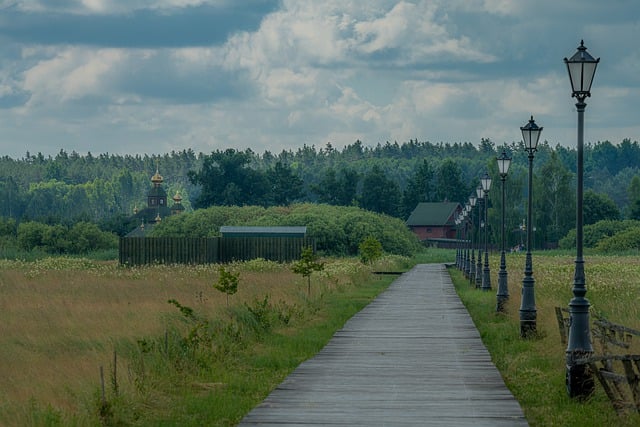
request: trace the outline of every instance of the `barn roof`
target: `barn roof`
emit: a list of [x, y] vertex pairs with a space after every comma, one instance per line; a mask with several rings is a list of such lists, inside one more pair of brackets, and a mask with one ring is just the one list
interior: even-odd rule
[[452, 225], [453, 223], [455, 211], [460, 207], [460, 204], [455, 202], [424, 202], [418, 204], [405, 223], [409, 226], [435, 226]]

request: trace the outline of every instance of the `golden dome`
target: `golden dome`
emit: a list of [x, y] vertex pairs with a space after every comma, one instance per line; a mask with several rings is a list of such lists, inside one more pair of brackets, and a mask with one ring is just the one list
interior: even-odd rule
[[179, 203], [182, 201], [182, 198], [180, 194], [178, 193], [180, 192], [176, 192], [176, 193], [173, 197], [174, 202]]
[[162, 183], [163, 181], [163, 177], [157, 172], [152, 176], [151, 181], [154, 183]]
[[163, 177], [159, 174], [158, 167], [157, 168], [155, 174], [152, 176], [151, 181], [154, 183], [158, 183], [158, 184], [163, 182]]

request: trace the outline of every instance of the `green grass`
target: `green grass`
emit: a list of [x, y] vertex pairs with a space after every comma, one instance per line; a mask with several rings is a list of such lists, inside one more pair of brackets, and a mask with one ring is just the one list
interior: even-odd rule
[[[63, 393], [74, 393], [82, 404], [72, 412], [40, 402], [21, 408], [6, 402], [0, 403], [0, 421], [21, 420], [19, 425], [48, 426], [136, 425], [170, 426], [234, 425], [303, 361], [315, 355], [344, 323], [386, 288], [395, 276], [373, 276], [360, 263], [345, 259], [327, 264], [325, 274], [312, 277], [312, 297], [306, 296], [306, 282], [277, 265], [260, 262], [242, 263], [244, 282], [228, 310], [219, 293], [206, 293], [214, 273], [203, 267], [152, 267], [145, 269], [124, 269], [66, 259], [54, 259], [5, 269], [6, 283], [18, 280], [22, 285], [6, 287], [24, 310], [36, 310], [46, 302], [38, 300], [33, 307], [25, 304], [40, 295], [28, 290], [35, 287], [48, 290], [47, 302], [59, 293], [68, 301], [66, 290], [72, 292], [75, 309], [83, 299], [89, 313], [92, 309], [93, 295], [102, 290], [119, 289], [116, 293], [100, 294], [101, 310], [109, 306], [107, 302], [116, 295], [118, 301], [134, 301], [138, 319], [144, 306], [152, 314], [167, 308], [166, 297], [160, 297], [160, 305], [148, 307], [150, 290], [169, 289], [168, 294], [193, 307], [196, 315], [192, 320], [184, 317], [175, 307], [161, 318], [170, 326], [165, 338], [156, 327], [149, 336], [114, 336], [104, 350], [109, 354], [111, 344], [120, 356], [118, 389], [111, 383], [109, 362], [105, 363], [106, 405], [97, 384], [89, 396], [64, 388]], [[495, 292], [481, 292], [470, 286], [457, 269], [450, 269], [454, 283], [506, 383], [520, 403], [530, 426], [640, 426], [640, 417], [636, 415], [618, 417], [598, 383], [595, 397], [582, 404], [568, 398], [564, 383], [564, 346], [560, 343], [553, 308], [568, 304], [573, 271], [572, 254], [561, 252], [534, 253], [539, 338], [528, 340], [520, 339], [518, 313], [524, 254], [509, 254], [508, 259], [510, 297], [505, 315], [495, 314]], [[588, 294], [593, 309], [608, 316], [610, 320], [640, 330], [638, 299], [640, 284], [640, 260], [636, 257], [606, 257], [589, 255], [586, 266]], [[428, 248], [413, 258], [390, 257], [371, 267], [375, 271], [405, 271], [420, 263], [452, 263], [455, 259], [455, 251]], [[60, 341], [72, 346], [75, 352], [105, 344], [95, 340], [95, 332], [84, 338], [87, 342]], [[491, 267], [494, 277], [498, 269], [498, 257], [491, 256]], [[58, 303], [61, 320], [69, 317], [68, 309]], [[140, 296], [127, 293], [133, 289], [145, 290]], [[27, 335], [35, 332], [25, 324], [21, 326]], [[80, 293], [86, 286], [92, 291], [86, 297]], [[285, 287], [290, 288], [290, 294], [277, 294]], [[34, 316], [30, 314], [21, 321], [26, 324]], [[83, 328], [92, 330], [85, 318]], [[158, 322], [153, 315], [148, 322]], [[204, 289], [204, 297], [196, 292]]]
[[433, 263], [451, 263], [455, 262], [456, 256], [456, 249], [440, 249], [428, 247], [413, 256], [410, 261], [411, 263], [411, 267], [416, 264]]
[[[522, 274], [514, 265], [509, 277], [511, 296], [506, 314], [495, 313], [496, 302], [495, 287], [493, 292], [482, 292], [469, 286], [468, 281], [459, 270], [453, 268], [449, 270], [459, 295], [470, 313], [492, 358], [508, 386], [522, 407], [530, 426], [574, 426], [578, 427], [621, 426], [640, 426], [640, 417], [636, 415], [617, 416], [599, 383], [593, 397], [584, 403], [568, 398], [565, 385], [564, 345], [560, 344], [555, 317], [551, 318], [553, 305], [562, 305], [566, 292], [558, 286], [545, 284], [547, 277], [553, 277], [552, 269], [561, 263], [556, 259], [557, 253], [550, 257], [535, 254], [533, 266], [538, 266], [537, 286], [541, 288], [537, 298], [539, 336], [530, 340], [521, 340], [518, 309], [520, 297], [517, 287]], [[497, 272], [497, 265], [493, 265], [493, 272]], [[546, 278], [540, 271], [549, 273]], [[590, 265], [592, 270], [600, 267]]]
[[[161, 426], [223, 426], [236, 424], [292, 371], [303, 361], [315, 355], [347, 320], [365, 306], [391, 283], [394, 277], [384, 278], [367, 276], [366, 280], [351, 286], [342, 286], [335, 291], [326, 293], [309, 303], [287, 324], [277, 321], [279, 309], [272, 305], [259, 314], [270, 319], [257, 323], [269, 326], [261, 329], [252, 319], [240, 308], [231, 309], [234, 319], [225, 324], [218, 324], [218, 332], [214, 333], [213, 346], [218, 349], [213, 352], [190, 348], [182, 355], [163, 356], [162, 345], [150, 343], [145, 347], [153, 349], [139, 356], [138, 363], [145, 368], [137, 368], [136, 377], [144, 384], [139, 391], [119, 399], [113, 396], [107, 424], [114, 425], [131, 424]], [[172, 344], [169, 353], [177, 353], [179, 346]], [[146, 407], [142, 413], [138, 409], [142, 406]], [[219, 350], [225, 345], [229, 345], [226, 350]]]

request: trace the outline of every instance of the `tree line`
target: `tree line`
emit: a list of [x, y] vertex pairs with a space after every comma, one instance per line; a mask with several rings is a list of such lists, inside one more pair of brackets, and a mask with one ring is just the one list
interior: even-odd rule
[[[493, 241], [497, 242], [501, 209], [500, 186], [495, 159], [503, 149], [514, 158], [506, 183], [506, 212], [509, 245], [517, 243], [525, 226], [527, 157], [521, 142], [497, 145], [487, 138], [477, 143], [433, 143], [414, 140], [365, 146], [360, 140], [337, 150], [330, 142], [323, 147], [304, 145], [295, 150], [284, 150], [279, 153], [227, 149], [205, 154], [186, 150], [157, 155], [79, 154], [62, 150], [54, 156], [28, 153], [20, 159], [0, 157], [0, 216], [15, 220], [16, 228], [22, 222], [39, 222], [50, 225], [61, 224], [70, 227], [79, 222], [97, 223], [101, 230], [123, 235], [136, 225], [129, 221], [135, 207], [145, 207], [151, 177], [157, 169], [164, 178], [164, 185], [169, 197], [180, 192], [187, 211], [212, 206], [283, 206], [293, 203], [321, 203], [339, 206], [355, 206], [405, 220], [418, 203], [426, 201], [452, 201], [464, 203], [475, 189], [482, 174], [487, 171], [494, 177], [494, 186], [489, 195], [489, 223]], [[586, 145], [585, 152], [585, 214], [586, 223], [595, 219], [640, 218], [640, 145], [625, 138], [619, 145], [606, 141]], [[534, 162], [534, 240], [538, 247], [557, 242], [575, 225], [575, 148], [543, 142], [539, 145]]]

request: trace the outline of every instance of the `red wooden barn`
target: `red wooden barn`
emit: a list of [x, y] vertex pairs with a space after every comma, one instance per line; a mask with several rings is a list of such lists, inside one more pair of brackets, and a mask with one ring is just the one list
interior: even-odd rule
[[420, 240], [435, 239], [456, 239], [456, 231], [455, 218], [456, 214], [460, 212], [462, 208], [459, 203], [451, 202], [424, 202], [418, 204], [409, 217], [406, 222], [407, 226], [418, 236]]

